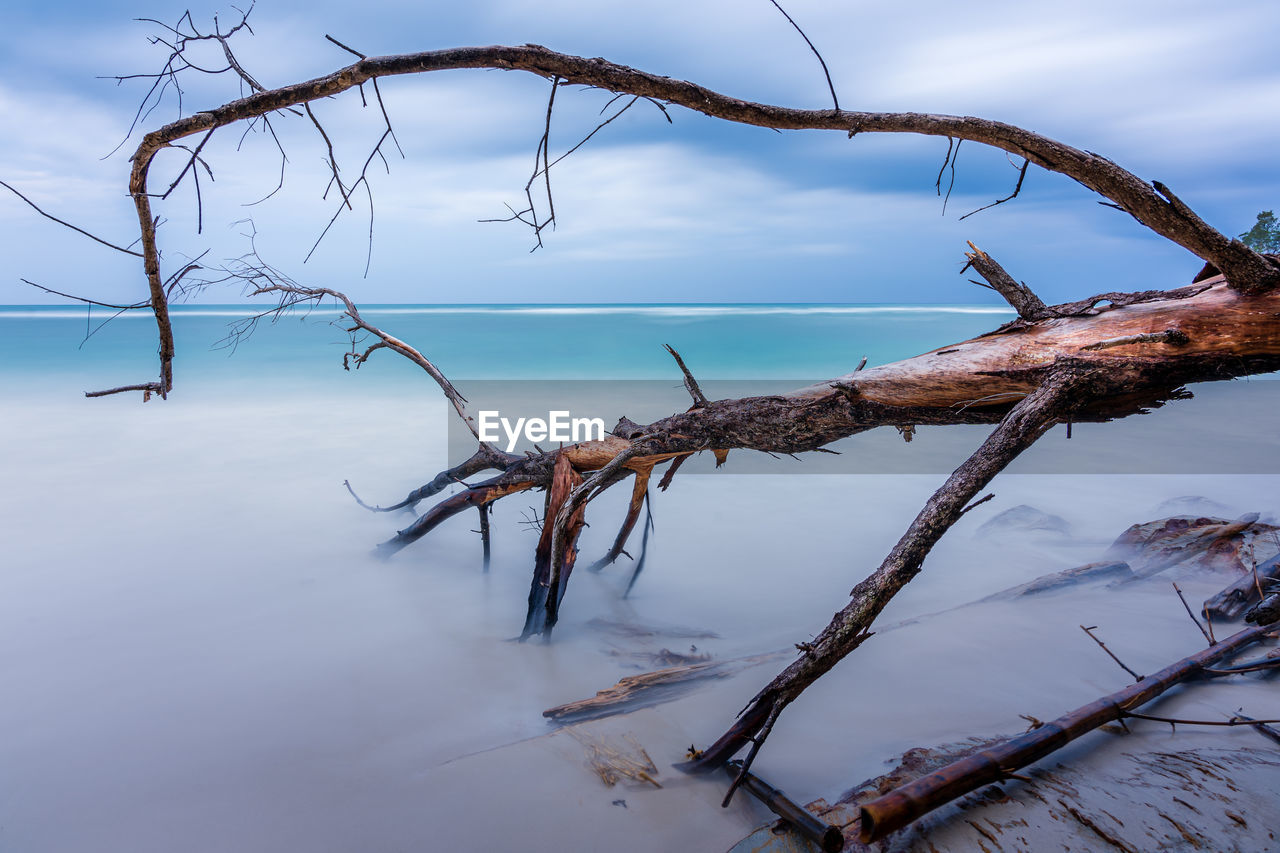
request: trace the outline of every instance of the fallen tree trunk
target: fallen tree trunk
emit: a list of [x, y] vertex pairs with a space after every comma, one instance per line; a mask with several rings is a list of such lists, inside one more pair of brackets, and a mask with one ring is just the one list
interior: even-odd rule
[[1274, 623], [1244, 630], [1131, 685], [1019, 736], [987, 748], [905, 785], [862, 806], [860, 812], [860, 840], [866, 843], [874, 842], [940, 806], [990, 783], [1002, 780], [1017, 770], [1046, 756], [1105, 723], [1123, 719], [1133, 710], [1159, 696], [1172, 687], [1199, 675], [1204, 669], [1258, 641], [1277, 627]]
[[[1241, 294], [1219, 277], [1186, 289], [1121, 307], [1090, 308], [1077, 316], [1051, 318], [1033, 323], [1017, 321], [991, 333], [940, 348], [909, 359], [859, 371], [780, 395], [712, 401], [644, 426], [624, 419], [604, 441], [585, 442], [564, 448], [578, 472], [599, 470], [643, 434], [646, 446], [625, 465], [636, 472], [672, 458], [706, 450], [752, 449], [778, 453], [814, 451], [832, 442], [883, 425], [997, 424], [1015, 403], [1039, 387], [1058, 359], [1095, 365], [1101, 372], [1088, 398], [1073, 406], [1072, 419], [1078, 422], [1105, 421], [1142, 412], [1184, 395], [1182, 385], [1227, 378], [1280, 369], [1280, 291], [1257, 295]], [[505, 461], [494, 455], [473, 457], [473, 464], [503, 471], [501, 483], [548, 487], [558, 451]], [[411, 527], [385, 546], [392, 552], [420, 537], [426, 531]], [[1180, 332], [1175, 341], [1150, 339], [1170, 329]]]

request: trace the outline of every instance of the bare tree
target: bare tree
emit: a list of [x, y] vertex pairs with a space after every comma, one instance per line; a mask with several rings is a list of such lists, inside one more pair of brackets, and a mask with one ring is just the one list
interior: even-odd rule
[[[454, 48], [391, 56], [369, 57], [330, 38], [357, 60], [323, 77], [268, 89], [246, 71], [233, 54], [230, 38], [248, 28], [247, 14], [230, 29], [199, 30], [187, 14], [159, 39], [171, 52], [162, 72], [151, 75], [150, 99], [194, 71], [234, 74], [245, 96], [147, 131], [133, 153], [129, 189], [137, 210], [140, 250], [113, 247], [143, 257], [149, 299], [123, 308], [152, 311], [160, 340], [158, 378], [93, 394], [139, 390], [164, 396], [172, 389], [174, 344], [168, 306], [176, 289], [230, 279], [246, 283], [251, 294], [279, 296], [278, 310], [335, 298], [348, 321], [354, 344], [343, 364], [361, 364], [381, 348], [406, 356], [432, 376], [474, 435], [464, 396], [420, 351], [367, 322], [351, 299], [337, 291], [300, 285], [253, 254], [215, 268], [198, 260], [162, 275], [153, 202], [189, 180], [198, 185], [204, 147], [214, 133], [237, 124], [276, 136], [272, 121], [307, 120], [326, 144], [336, 218], [352, 208], [354, 193], [362, 187], [372, 203], [366, 171], [395, 135], [377, 83], [381, 78], [464, 69], [500, 69], [534, 74], [550, 82], [545, 125], [524, 194], [528, 206], [504, 218], [530, 227], [537, 247], [555, 216], [550, 171], [564, 158], [550, 155], [549, 130], [559, 90], [584, 86], [615, 93], [614, 111], [566, 153], [571, 153], [637, 102], [683, 107], [721, 120], [777, 129], [919, 134], [948, 138], [947, 169], [961, 141], [991, 146], [1023, 159], [1014, 198], [1030, 165], [1069, 176], [1155, 232], [1203, 259], [1206, 267], [1191, 285], [1165, 291], [1109, 292], [1066, 304], [1048, 305], [986, 253], [971, 246], [969, 265], [1018, 312], [1018, 319], [993, 331], [904, 361], [862, 370], [787, 394], [709, 401], [677, 353], [672, 351], [692, 398], [692, 408], [643, 426], [623, 418], [606, 438], [517, 458], [479, 441], [476, 453], [435, 477], [386, 510], [415, 505], [484, 470], [496, 473], [436, 503], [378, 549], [389, 557], [457, 514], [533, 488], [548, 493], [523, 636], [551, 635], [576, 559], [576, 542], [592, 500], [607, 489], [634, 476], [631, 500], [618, 537], [597, 568], [618, 558], [640, 514], [654, 467], [669, 464], [661, 488], [689, 455], [711, 450], [721, 463], [731, 449], [751, 449], [779, 453], [817, 452], [836, 440], [884, 425], [995, 424], [990, 436], [930, 498], [878, 569], [853, 587], [848, 603], [786, 669], [764, 687], [717, 742], [684, 767], [697, 773], [718, 767], [750, 743], [744, 775], [787, 704], [870, 636], [874, 620], [896, 593], [918, 573], [931, 549], [991, 479], [1057, 422], [1104, 421], [1147, 410], [1184, 395], [1187, 383], [1248, 375], [1280, 368], [1280, 258], [1259, 253], [1213, 229], [1161, 182], [1143, 180], [1105, 157], [1009, 124], [976, 117], [841, 109], [832, 86], [832, 109], [798, 109], [739, 100], [690, 82], [533, 45]], [[353, 181], [343, 176], [312, 103], [354, 90], [363, 99], [367, 83], [379, 108], [383, 132]], [[159, 195], [149, 188], [150, 169], [159, 155], [177, 149], [186, 160], [176, 179]], [[226, 56], [226, 67], [209, 70], [187, 61], [196, 43], [215, 43]]]

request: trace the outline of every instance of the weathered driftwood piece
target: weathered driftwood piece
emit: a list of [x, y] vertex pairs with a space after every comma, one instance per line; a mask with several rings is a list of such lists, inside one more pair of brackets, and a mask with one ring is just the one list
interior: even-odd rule
[[623, 677], [615, 685], [600, 691], [593, 697], [564, 704], [545, 710], [542, 715], [560, 724], [575, 723], [628, 712], [673, 700], [695, 688], [699, 683], [725, 677], [750, 666], [783, 656], [787, 652], [772, 652], [727, 661], [684, 664]]
[[865, 843], [873, 842], [940, 806], [984, 785], [1004, 779], [1017, 770], [1040, 759], [1102, 725], [1126, 717], [1128, 712], [1154, 699], [1175, 685], [1201, 674], [1204, 669], [1258, 641], [1275, 628], [1275, 624], [1248, 628], [1129, 686], [1021, 735], [985, 749], [903, 786], [862, 806], [860, 812], [860, 838]]
[[1260, 600], [1259, 583], [1265, 589], [1268, 583], [1280, 576], [1280, 554], [1257, 566], [1256, 575], [1251, 571], [1203, 603], [1204, 610], [1211, 618], [1228, 621], [1232, 621], [1240, 617], [1251, 604]]
[[1119, 580], [1131, 577], [1132, 573], [1128, 563], [1121, 561], [1104, 561], [1088, 564], [1041, 576], [1033, 580], [998, 592], [979, 600], [981, 602], [1000, 600], [1006, 600], [1043, 593], [1084, 582], [1104, 579]]
[[743, 775], [742, 787], [803, 836], [828, 853], [838, 853], [844, 848], [844, 838], [840, 829], [822, 821], [809, 811], [786, 796], [784, 792], [770, 785], [752, 773], [743, 771], [740, 762], [731, 761], [724, 766], [731, 776]]
[[1272, 593], [1264, 598], [1245, 614], [1245, 622], [1252, 624], [1269, 624], [1280, 619], [1280, 593]]
[[725, 662], [680, 665], [623, 677], [615, 685], [600, 691], [593, 697], [564, 704], [545, 710], [543, 716], [558, 723], [574, 723], [619, 714], [669, 701], [685, 693], [693, 683], [725, 677], [733, 672]]

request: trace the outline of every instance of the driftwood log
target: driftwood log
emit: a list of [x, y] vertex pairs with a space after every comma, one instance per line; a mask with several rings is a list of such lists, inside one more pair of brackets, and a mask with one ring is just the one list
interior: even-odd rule
[[981, 750], [972, 755], [918, 779], [863, 805], [860, 812], [860, 839], [865, 843], [876, 841], [936, 808], [984, 785], [1003, 780], [1019, 769], [1040, 759], [1102, 725], [1131, 716], [1133, 711], [1178, 684], [1202, 674], [1206, 668], [1258, 641], [1276, 628], [1275, 623], [1246, 629], [1125, 688], [1041, 725], [1022, 735]]
[[[128, 308], [152, 311], [159, 336], [157, 379], [92, 393], [98, 395], [136, 390], [165, 397], [173, 388], [174, 339], [168, 300], [190, 288], [206, 267], [199, 259], [164, 275], [153, 206], [186, 180], [198, 181], [204, 145], [214, 133], [242, 122], [274, 132], [271, 121], [309, 120], [328, 141], [310, 103], [369, 85], [386, 126], [364, 169], [395, 135], [377, 81], [401, 75], [464, 69], [502, 69], [532, 74], [549, 81], [548, 127], [557, 92], [571, 85], [602, 89], [654, 105], [683, 107], [721, 120], [781, 130], [826, 130], [843, 134], [908, 133], [986, 144], [1023, 159], [1022, 177], [1032, 165], [1068, 176], [1156, 233], [1187, 249], [1206, 265], [1193, 285], [1166, 291], [1127, 292], [1116, 282], [1108, 292], [1067, 304], [1047, 305], [985, 252], [972, 247], [968, 262], [1016, 311], [1019, 319], [991, 333], [895, 363], [861, 370], [789, 394], [708, 401], [680, 359], [693, 408], [644, 426], [622, 419], [606, 439], [512, 458], [481, 442], [475, 455], [431, 479], [394, 506], [411, 506], [482, 470], [498, 473], [440, 501], [378, 549], [389, 557], [454, 515], [536, 487], [549, 492], [523, 635], [549, 635], [576, 558], [576, 542], [592, 497], [631, 476], [638, 477], [622, 530], [604, 563], [621, 554], [653, 468], [669, 462], [664, 487], [683, 458], [707, 449], [722, 463], [729, 451], [742, 448], [779, 453], [818, 451], [830, 442], [883, 425], [909, 431], [919, 424], [994, 424], [990, 437], [934, 494], [878, 569], [853, 588], [850, 601], [797, 659], [760, 692], [732, 727], [688, 769], [710, 772], [751, 742], [740, 780], [785, 706], [869, 636], [873, 620], [898, 590], [918, 573], [929, 551], [986, 483], [1057, 422], [1110, 420], [1150, 409], [1182, 395], [1187, 384], [1280, 369], [1280, 259], [1259, 253], [1215, 230], [1161, 182], [1144, 180], [1105, 157], [1003, 122], [981, 118], [920, 113], [801, 109], [743, 101], [696, 84], [593, 58], [566, 55], [538, 45], [467, 47], [372, 58], [332, 40], [358, 60], [322, 77], [268, 90], [242, 67], [231, 48], [230, 37], [246, 31], [245, 21], [201, 33], [187, 15], [169, 30], [174, 53], [157, 82], [169, 81], [188, 43], [216, 41], [249, 95], [181, 118], [144, 134], [131, 159], [129, 190], [137, 212], [140, 250], [119, 249], [141, 257], [148, 299]], [[254, 254], [210, 270], [210, 281], [238, 281], [250, 296], [276, 295], [280, 309], [335, 299], [353, 331], [375, 341], [361, 354], [353, 348], [343, 362], [361, 364], [377, 350], [387, 349], [413, 361], [437, 383], [473, 435], [476, 427], [457, 388], [421, 352], [364, 320], [350, 298], [334, 290], [301, 286]], [[528, 187], [545, 185], [549, 218], [540, 219], [534, 205], [512, 217], [531, 227], [539, 246], [544, 228], [554, 220], [546, 131]], [[179, 150], [179, 176], [162, 196], [149, 186], [151, 167]], [[344, 180], [331, 156], [332, 180], [340, 197], [335, 220], [365, 177]]]

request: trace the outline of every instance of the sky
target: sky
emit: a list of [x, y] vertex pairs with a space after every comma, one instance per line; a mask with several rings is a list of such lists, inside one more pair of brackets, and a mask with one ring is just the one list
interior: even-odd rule
[[[368, 199], [361, 197], [305, 259], [337, 207], [325, 197], [325, 144], [303, 118], [275, 122], [287, 154], [284, 189], [257, 205], [279, 179], [282, 158], [268, 134], [223, 130], [204, 152], [214, 179], [201, 181], [202, 231], [190, 182], [156, 205], [165, 274], [207, 249], [210, 262], [243, 254], [251, 230], [262, 257], [303, 284], [334, 286], [364, 303], [652, 302], [991, 303], [996, 297], [958, 275], [970, 239], [1053, 303], [1105, 291], [1177, 286], [1188, 282], [1201, 263], [1068, 179], [1032, 167], [1018, 199], [961, 221], [960, 216], [1011, 192], [1018, 170], [1003, 153], [966, 142], [957, 158], [952, 195], [945, 207], [934, 186], [947, 144], [934, 137], [774, 131], [728, 124], [673, 107], [670, 122], [653, 105], [638, 104], [551, 170], [558, 224], [535, 252], [530, 231], [514, 223], [483, 223], [521, 206], [546, 112], [548, 82], [524, 73], [453, 71], [382, 80], [381, 88], [402, 148], [371, 170], [373, 238]], [[1258, 211], [1280, 206], [1280, 66], [1273, 59], [1280, 7], [1272, 0], [1208, 3], [1081, 0], [1071, 8], [1009, 2], [879, 4], [790, 0], [785, 6], [822, 52], [843, 108], [971, 114], [1011, 122], [1109, 157], [1145, 179], [1162, 181], [1218, 228], [1233, 236], [1250, 228]], [[474, 44], [533, 43], [697, 82], [736, 97], [795, 107], [824, 107], [830, 100], [822, 70], [806, 45], [768, 0], [614, 2], [485, 0], [465, 3], [261, 0], [234, 44], [244, 67], [270, 88], [329, 73], [351, 57], [324, 39], [327, 33], [371, 56]], [[178, 117], [177, 101], [169, 97], [129, 130], [149, 82], [108, 78], [159, 70], [167, 53], [147, 39], [161, 30], [140, 16], [176, 24], [187, 3], [123, 0], [92, 2], [9, 0], [0, 11], [0, 176], [49, 212], [119, 244], [136, 239], [137, 223], [127, 192], [128, 158], [141, 133]], [[19, 279], [109, 302], [146, 298], [141, 264], [55, 225], [0, 188], [0, 226], [7, 238], [0, 269], [0, 304], [57, 302]], [[381, 115], [350, 92], [315, 106], [350, 181], [381, 132]], [[609, 93], [562, 88], [550, 132], [553, 159], [592, 130]], [[201, 77], [184, 83], [183, 112], [216, 106], [241, 94], [229, 77]], [[156, 158], [151, 189], [164, 189], [184, 160], [177, 151]], [[189, 6], [197, 24], [238, 17], [230, 5]], [[240, 290], [221, 286], [197, 299], [228, 304]]]

